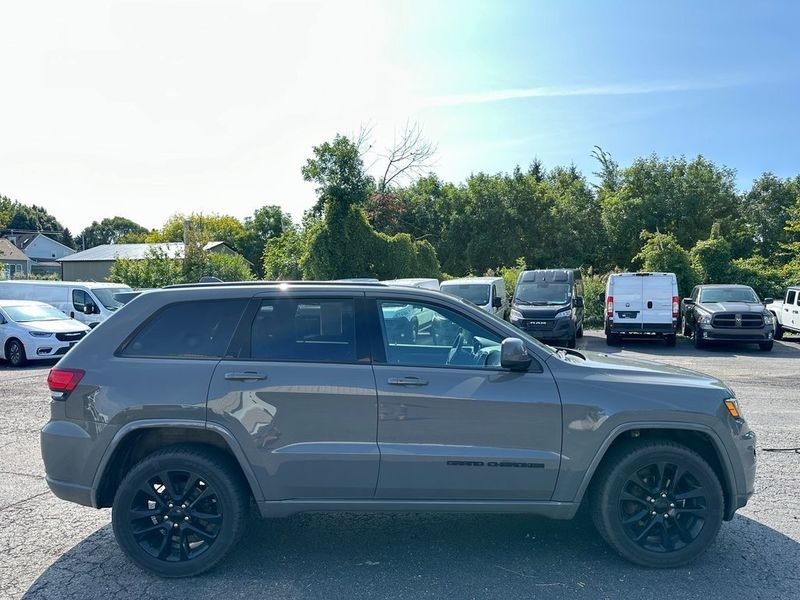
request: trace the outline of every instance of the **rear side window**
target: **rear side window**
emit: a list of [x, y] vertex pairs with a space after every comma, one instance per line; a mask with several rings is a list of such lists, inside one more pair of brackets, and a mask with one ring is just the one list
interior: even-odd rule
[[182, 302], [169, 305], [152, 316], [120, 353], [124, 356], [142, 357], [222, 358], [248, 300], [227, 300]]
[[250, 358], [254, 360], [273, 361], [329, 362], [351, 363], [356, 361], [354, 299], [298, 299], [282, 298], [263, 301], [252, 323]]

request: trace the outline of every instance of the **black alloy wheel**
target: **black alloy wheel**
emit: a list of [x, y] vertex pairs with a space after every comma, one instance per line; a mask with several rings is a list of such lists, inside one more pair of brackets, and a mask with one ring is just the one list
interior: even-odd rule
[[176, 562], [194, 559], [210, 549], [219, 536], [224, 517], [217, 493], [199, 474], [191, 471], [166, 469], [146, 479], [132, 499], [127, 509], [127, 516], [133, 536], [141, 549], [152, 557], [169, 562]]
[[708, 505], [703, 487], [688, 469], [683, 466], [666, 462], [660, 462], [640, 468], [628, 478], [623, 487], [618, 500], [619, 517], [629, 539], [642, 548], [651, 552], [666, 553], [682, 549], [697, 539], [709, 515]]
[[243, 532], [250, 498], [246, 482], [234, 460], [220, 451], [210, 447], [190, 445], [168, 447], [145, 457], [128, 472], [117, 490], [113, 505], [112, 522], [115, 536], [122, 550], [142, 568], [164, 577], [182, 577], [196, 575], [215, 566], [235, 544]]

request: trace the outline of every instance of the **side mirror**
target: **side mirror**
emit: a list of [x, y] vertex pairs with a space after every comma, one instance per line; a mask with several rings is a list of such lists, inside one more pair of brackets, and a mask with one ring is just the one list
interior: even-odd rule
[[583, 296], [576, 296], [574, 300], [575, 307], [578, 308], [583, 308], [584, 306], [584, 300]]
[[695, 301], [691, 298], [685, 298], [684, 297], [683, 302], [685, 305], [694, 305], [695, 303]]
[[95, 312], [99, 312], [99, 311], [94, 305], [90, 304], [85, 304], [83, 308], [83, 310], [84, 314], [88, 315], [95, 314]]
[[510, 337], [503, 340], [501, 344], [501, 364], [502, 368], [514, 371], [524, 371], [528, 369], [532, 361], [522, 340], [514, 337]]
[[494, 297], [492, 301], [492, 306], [496, 308], [498, 308], [502, 307], [503, 303], [502, 302], [502, 298], [498, 297]]
[[769, 304], [774, 302], [774, 298], [765, 298], [763, 301], [764, 305]]

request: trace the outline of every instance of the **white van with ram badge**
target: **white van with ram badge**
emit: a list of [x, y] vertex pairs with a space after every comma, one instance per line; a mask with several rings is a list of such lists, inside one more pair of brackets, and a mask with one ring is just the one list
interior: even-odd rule
[[0, 282], [0, 300], [27, 300], [44, 302], [53, 306], [68, 316], [93, 328], [112, 314], [125, 303], [116, 300], [114, 294], [133, 291], [129, 286], [117, 283], [106, 283], [55, 281], [12, 280]]
[[609, 276], [605, 295], [605, 331], [607, 343], [612, 346], [620, 343], [623, 335], [646, 335], [663, 337], [669, 347], [675, 345], [679, 319], [679, 297], [676, 277], [674, 273], [636, 272], [638, 273], [617, 273]]

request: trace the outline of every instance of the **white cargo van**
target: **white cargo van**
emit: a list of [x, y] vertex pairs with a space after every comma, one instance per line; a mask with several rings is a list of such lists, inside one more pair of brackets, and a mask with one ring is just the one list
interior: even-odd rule
[[462, 298], [471, 302], [480, 308], [504, 319], [508, 309], [508, 299], [503, 278], [499, 277], [468, 277], [444, 281], [440, 285], [440, 290], [445, 293]]
[[607, 344], [612, 345], [619, 344], [623, 335], [642, 335], [661, 336], [669, 346], [675, 345], [679, 319], [679, 297], [676, 277], [674, 273], [637, 272], [612, 274], [608, 279], [605, 297], [605, 329]]
[[116, 299], [114, 294], [133, 291], [129, 286], [116, 283], [105, 283], [53, 281], [13, 280], [11, 281], [0, 281], [0, 300], [29, 300], [47, 303], [60, 310], [68, 316], [85, 324], [92, 328], [107, 318], [124, 304]]

